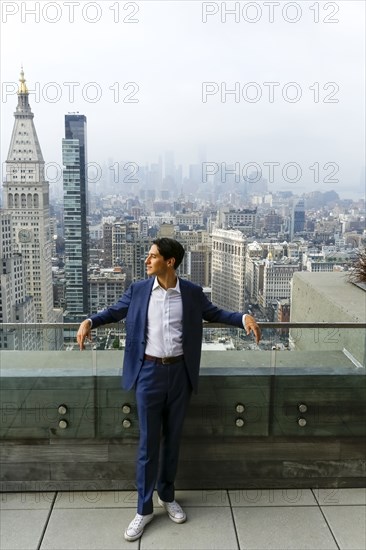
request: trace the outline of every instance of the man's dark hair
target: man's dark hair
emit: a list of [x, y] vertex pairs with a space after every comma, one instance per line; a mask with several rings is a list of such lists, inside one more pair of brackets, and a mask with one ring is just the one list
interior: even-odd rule
[[174, 239], [170, 238], [159, 238], [152, 241], [157, 247], [160, 253], [166, 261], [167, 259], [173, 258], [175, 259], [174, 268], [177, 269], [181, 263], [183, 259], [185, 252], [184, 248], [179, 242]]

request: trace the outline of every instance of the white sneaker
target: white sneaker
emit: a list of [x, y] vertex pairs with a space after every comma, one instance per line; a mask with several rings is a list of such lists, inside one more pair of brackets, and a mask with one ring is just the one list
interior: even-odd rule
[[185, 513], [181, 507], [175, 500], [172, 502], [165, 502], [160, 499], [160, 497], [158, 497], [158, 503], [167, 511], [170, 518], [170, 519], [176, 523], [182, 523], [186, 521], [187, 517]]
[[136, 540], [142, 536], [145, 527], [153, 518], [153, 513], [146, 515], [141, 515], [137, 513], [135, 517], [131, 522], [127, 528], [124, 534], [124, 538], [128, 541], [132, 541]]

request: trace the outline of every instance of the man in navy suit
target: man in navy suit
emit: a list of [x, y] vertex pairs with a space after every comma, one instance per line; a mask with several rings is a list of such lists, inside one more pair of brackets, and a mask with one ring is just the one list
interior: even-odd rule
[[127, 528], [124, 535], [126, 540], [133, 541], [141, 537], [145, 526], [153, 519], [153, 492], [157, 484], [158, 503], [165, 508], [172, 522], [183, 523], [186, 519], [186, 514], [174, 498], [174, 483], [177, 469], [180, 443], [183, 424], [192, 391], [197, 391], [202, 339], [202, 320], [223, 323], [245, 329], [247, 333], [253, 332], [258, 343], [261, 336], [259, 327], [252, 316], [220, 309], [208, 300], [201, 287], [178, 277], [175, 272], [184, 257], [184, 249], [180, 243], [169, 237], [154, 240], [145, 263], [149, 278], [132, 284], [117, 303], [81, 323], [77, 336], [80, 349], [84, 349], [86, 339], [91, 339], [91, 328], [126, 319], [126, 342], [123, 366], [123, 387], [127, 390], [135, 387], [140, 434], [137, 462], [137, 477], [138, 501], [137, 514]]

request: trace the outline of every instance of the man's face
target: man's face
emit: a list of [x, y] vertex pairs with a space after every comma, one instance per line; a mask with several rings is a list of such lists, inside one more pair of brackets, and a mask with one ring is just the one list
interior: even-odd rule
[[148, 275], [163, 276], [167, 273], [170, 268], [171, 270], [171, 265], [174, 265], [174, 260], [170, 259], [166, 260], [164, 258], [160, 253], [155, 243], [150, 249], [147, 257], [145, 261], [146, 269]]

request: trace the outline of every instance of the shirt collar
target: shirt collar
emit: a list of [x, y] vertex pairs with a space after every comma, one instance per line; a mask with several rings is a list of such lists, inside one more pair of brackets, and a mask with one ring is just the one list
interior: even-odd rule
[[[159, 284], [158, 279], [155, 275], [154, 283], [153, 284], [152, 291], [156, 290], [157, 288], [161, 288], [162, 290], [166, 290], [164, 289]], [[177, 279], [176, 286], [173, 288], [167, 290], [174, 291], [180, 294], [181, 293], [180, 288], [179, 277], [177, 277]]]

